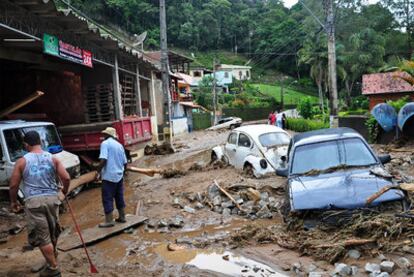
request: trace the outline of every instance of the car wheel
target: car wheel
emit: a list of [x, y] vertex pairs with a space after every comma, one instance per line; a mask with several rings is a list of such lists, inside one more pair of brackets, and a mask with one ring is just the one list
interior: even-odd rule
[[253, 177], [254, 175], [254, 171], [253, 167], [250, 163], [246, 163], [243, 168], [243, 171], [246, 176]]
[[289, 217], [291, 210], [291, 208], [289, 200], [285, 198], [283, 201], [281, 208], [280, 206], [280, 211], [282, 215], [283, 220], [285, 223], [288, 222]]
[[236, 128], [237, 126], [232, 124], [231, 126], [230, 124], [230, 130], [232, 130]]
[[213, 151], [211, 154], [211, 162], [214, 162], [218, 160], [217, 154]]

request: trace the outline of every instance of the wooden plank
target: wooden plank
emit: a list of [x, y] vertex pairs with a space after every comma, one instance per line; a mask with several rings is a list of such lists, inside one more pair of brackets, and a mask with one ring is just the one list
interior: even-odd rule
[[[106, 228], [100, 228], [97, 226], [83, 230], [82, 229], [82, 233], [86, 246], [91, 245], [110, 237], [120, 233], [125, 230], [138, 225], [144, 222], [147, 218], [147, 217], [132, 215], [127, 215], [127, 223], [116, 223], [114, 227]], [[81, 242], [77, 233], [73, 231], [73, 234], [61, 238], [58, 244], [58, 249], [62, 251], [68, 251], [82, 246], [82, 242]]]

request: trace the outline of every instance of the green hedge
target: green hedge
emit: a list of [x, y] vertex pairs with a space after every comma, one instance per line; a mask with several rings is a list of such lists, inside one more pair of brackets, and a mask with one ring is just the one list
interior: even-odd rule
[[293, 131], [299, 132], [303, 132], [321, 129], [329, 128], [329, 122], [326, 122], [314, 120], [299, 118], [287, 118], [287, 128]]

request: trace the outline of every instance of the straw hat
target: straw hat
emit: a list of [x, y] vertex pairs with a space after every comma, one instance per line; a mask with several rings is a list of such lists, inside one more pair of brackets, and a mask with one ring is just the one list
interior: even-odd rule
[[114, 138], [118, 138], [117, 133], [115, 129], [111, 127], [107, 127], [106, 129], [101, 132], [102, 133], [110, 136]]

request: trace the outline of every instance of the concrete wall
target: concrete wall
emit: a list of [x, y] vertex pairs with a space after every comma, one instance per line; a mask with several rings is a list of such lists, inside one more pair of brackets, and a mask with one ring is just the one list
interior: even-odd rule
[[173, 119], [172, 122], [173, 135], [176, 136], [182, 134], [188, 133], [188, 129], [187, 118], [185, 117], [183, 118]]
[[367, 116], [360, 115], [362, 116], [354, 115], [356, 116], [339, 117], [339, 127], [348, 127], [353, 129], [360, 133], [364, 138], [368, 140], [369, 135], [368, 134], [368, 130], [366, 126], [365, 125], [366, 119], [367, 121]]

